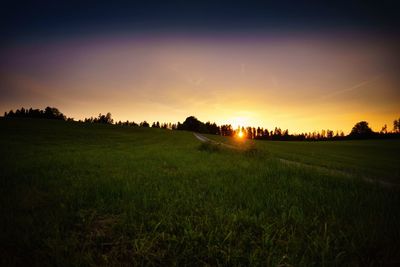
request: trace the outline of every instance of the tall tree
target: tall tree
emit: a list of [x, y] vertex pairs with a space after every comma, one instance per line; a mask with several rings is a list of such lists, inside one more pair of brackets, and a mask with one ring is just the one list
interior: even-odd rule
[[393, 128], [394, 132], [399, 133], [400, 131], [400, 117], [398, 120], [394, 120], [393, 125], [394, 127]]

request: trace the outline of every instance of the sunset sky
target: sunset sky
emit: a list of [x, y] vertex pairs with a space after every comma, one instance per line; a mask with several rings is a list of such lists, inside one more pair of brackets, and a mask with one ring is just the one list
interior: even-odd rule
[[40, 5], [29, 3], [7, 7], [3, 15], [2, 40], [0, 44], [0, 111], [26, 107], [40, 108], [55, 106], [68, 116], [79, 119], [111, 111], [114, 120], [178, 122], [193, 114], [202, 121], [214, 121], [220, 124], [261, 126], [272, 130], [276, 126], [298, 133], [324, 129], [343, 130], [346, 134], [357, 121], [367, 120], [375, 131], [387, 124], [391, 130], [393, 119], [400, 117], [400, 101], [399, 24], [391, 0], [377, 6], [354, 2], [327, 6], [310, 2], [306, 5], [287, 2], [283, 4], [267, 4], [260, 2], [217, 2], [207, 1], [186, 3], [182, 0], [168, 3], [151, 1], [146, 4], [129, 2], [110, 4], [98, 2], [54, 4], [44, 2]]

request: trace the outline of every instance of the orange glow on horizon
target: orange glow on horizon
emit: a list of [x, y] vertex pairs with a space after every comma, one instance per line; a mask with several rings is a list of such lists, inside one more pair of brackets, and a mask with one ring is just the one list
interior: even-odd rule
[[7, 62], [0, 71], [2, 85], [0, 89], [0, 113], [21, 107], [44, 108], [49, 105], [56, 107], [67, 116], [79, 120], [110, 112], [114, 121], [159, 122], [183, 122], [187, 116], [194, 116], [204, 122], [214, 122], [219, 125], [230, 124], [234, 130], [240, 127], [261, 127], [271, 132], [277, 127], [288, 130], [290, 134], [328, 130], [350, 132], [355, 123], [366, 119], [374, 131], [379, 131], [385, 123], [390, 130], [400, 111], [400, 95], [398, 74], [391, 66], [397, 66], [395, 47], [377, 40], [365, 38], [337, 39], [327, 36], [286, 36], [271, 38], [267, 36], [251, 37], [240, 40], [225, 38], [185, 38], [178, 36], [156, 39], [144, 36], [120, 37], [116, 36], [101, 43], [95, 38], [65, 42], [54, 40], [43, 45], [27, 43], [11, 48], [4, 49], [2, 62]]

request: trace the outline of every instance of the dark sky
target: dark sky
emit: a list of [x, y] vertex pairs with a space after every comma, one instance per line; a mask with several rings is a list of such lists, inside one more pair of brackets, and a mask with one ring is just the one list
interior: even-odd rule
[[62, 35], [108, 31], [194, 31], [238, 32], [271, 30], [280, 31], [299, 31], [308, 30], [317, 31], [353, 29], [375, 32], [392, 33], [398, 31], [399, 21], [395, 1], [334, 1], [327, 3], [329, 1], [226, 1], [183, 1], [179, 1], [13, 1], [2, 6], [1, 16], [2, 24], [2, 41], [50, 35]]

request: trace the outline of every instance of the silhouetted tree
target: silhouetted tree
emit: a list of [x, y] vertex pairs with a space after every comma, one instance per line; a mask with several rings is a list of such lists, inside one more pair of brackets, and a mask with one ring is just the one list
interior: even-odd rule
[[256, 134], [256, 136], [257, 138], [262, 136], [263, 134], [263, 129], [259, 127], [257, 127]]
[[157, 122], [153, 122], [151, 127], [154, 128], [160, 128], [160, 124], [158, 120]]
[[327, 132], [327, 139], [332, 139], [334, 135], [334, 132], [328, 129]]
[[65, 120], [66, 118], [57, 108], [51, 107], [46, 107], [44, 112], [44, 116], [49, 119], [54, 119]]
[[113, 123], [113, 119], [111, 117], [111, 113], [109, 112], [105, 115], [104, 115], [100, 113], [98, 116], [98, 118], [94, 119], [93, 122], [98, 123], [111, 124]]
[[357, 138], [367, 138], [372, 136], [373, 134], [373, 132], [371, 128], [369, 127], [368, 122], [364, 121], [363, 121], [356, 123], [352, 130], [350, 134], [350, 137]]
[[189, 131], [200, 132], [201, 131], [203, 127], [203, 123], [199, 121], [196, 117], [192, 116], [188, 117], [187, 117], [183, 123], [178, 128], [178, 130], [185, 130]]
[[3, 114], [6, 116], [4, 117], [13, 118], [35, 118], [50, 119], [65, 120], [67, 119], [65, 115], [60, 112], [57, 108], [51, 107], [46, 107], [45, 110], [33, 109], [32, 108], [26, 109], [22, 107], [21, 109], [17, 109], [15, 114], [13, 110], [10, 110], [10, 112]]
[[140, 123], [140, 126], [143, 127], [149, 127], [150, 126], [148, 122], [146, 121], [144, 121]]
[[398, 120], [394, 120], [393, 125], [393, 129], [395, 133], [399, 133], [400, 131], [400, 117]]
[[212, 134], [219, 135], [220, 133], [220, 128], [216, 123], [212, 123], [208, 121], [205, 125], [207, 133]]
[[116, 125], [127, 126], [138, 126], [135, 122], [131, 121], [133, 122], [129, 122], [128, 120], [124, 122], [120, 121], [117, 122]]
[[244, 132], [247, 139], [251, 139], [253, 138], [252, 135], [253, 137], [252, 131], [252, 127], [246, 127], [245, 131], [242, 132]]
[[263, 136], [268, 138], [269, 137], [269, 133], [268, 129], [265, 129], [263, 133]]
[[94, 122], [94, 118], [92, 117], [88, 118], [85, 118], [84, 121], [86, 123], [93, 123]]
[[223, 136], [233, 136], [234, 132], [234, 131], [231, 125], [222, 125], [220, 128], [220, 134]]
[[387, 134], [387, 126], [385, 123], [384, 125], [381, 129], [380, 133], [383, 134]]

